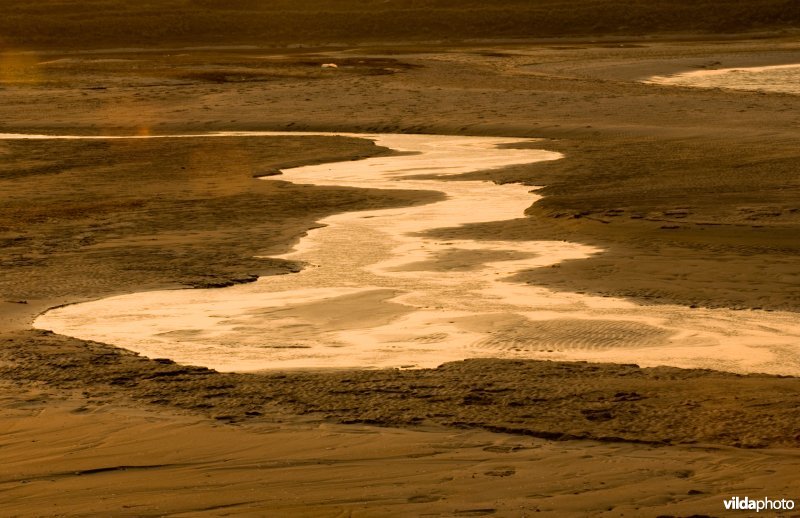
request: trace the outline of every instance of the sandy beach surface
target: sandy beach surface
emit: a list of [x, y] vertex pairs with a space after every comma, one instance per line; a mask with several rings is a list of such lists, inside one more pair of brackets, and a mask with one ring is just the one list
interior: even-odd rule
[[[10, 516], [105, 515], [132, 516], [489, 516], [725, 516], [723, 498], [799, 498], [800, 385], [795, 377], [611, 363], [473, 359], [422, 370], [324, 370], [221, 373], [31, 328], [32, 319], [51, 307], [124, 294], [178, 288], [220, 288], [301, 270], [302, 264], [280, 257], [323, 218], [352, 211], [416, 206], [443, 199], [437, 191], [371, 189], [258, 180], [291, 167], [390, 155], [391, 151], [364, 140], [342, 137], [238, 137], [228, 139], [0, 140], [0, 489], [0, 514]], [[378, 132], [537, 138], [531, 146], [565, 155], [559, 160], [461, 174], [457, 179], [544, 186], [535, 193], [543, 197], [515, 219], [430, 230], [425, 235], [437, 240], [567, 241], [603, 249], [603, 254], [519, 273], [513, 280], [562, 292], [617, 297], [645, 306], [775, 312], [800, 311], [799, 97], [791, 94], [646, 84], [647, 78], [697, 70], [800, 63], [800, 45], [791, 33], [765, 36], [625, 37], [501, 42], [345, 44], [291, 49], [276, 44], [243, 48], [192, 48], [182, 43], [141, 50], [118, 45], [60, 48], [50, 43], [4, 48], [0, 62], [0, 133], [139, 135], [246, 130]], [[598, 329], [575, 322], [538, 331], [550, 339], [597, 341]]]

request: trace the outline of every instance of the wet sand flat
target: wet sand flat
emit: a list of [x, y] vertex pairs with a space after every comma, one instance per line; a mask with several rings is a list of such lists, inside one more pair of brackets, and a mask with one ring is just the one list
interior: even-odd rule
[[[239, 494], [261, 492], [253, 485], [261, 459], [330, 459], [322, 451], [272, 454], [262, 426], [281, 426], [305, 442], [341, 448], [345, 486], [373, 483], [355, 502], [336, 499], [329, 471], [274, 468], [315, 512], [414, 513], [426, 508], [445, 516], [460, 513], [510, 515], [538, 507], [553, 514], [724, 514], [722, 499], [735, 495], [789, 497], [796, 482], [792, 452], [797, 448], [797, 379], [677, 369], [650, 370], [621, 365], [487, 360], [448, 364], [442, 370], [280, 373], [272, 376], [225, 374], [138, 357], [110, 346], [34, 331], [27, 326], [37, 314], [54, 305], [152, 289], [225, 286], [300, 268], [290, 261], [253, 258], [283, 253], [321, 218], [348, 210], [398, 206], [440, 200], [438, 193], [302, 186], [254, 179], [292, 166], [370, 156], [388, 152], [360, 140], [283, 138], [270, 143], [243, 138], [223, 146], [213, 141], [2, 142], [2, 158], [2, 264], [2, 424], [15, 462], [1, 476], [12, 494], [8, 514], [46, 515], [69, 488], [72, 514], [100, 509], [137, 515], [135, 504], [160, 515], [149, 495], [164, 491], [175, 504], [167, 511], [219, 513], [222, 505], [252, 515], [276, 502]], [[543, 198], [514, 220], [431, 231], [435, 239], [565, 240], [602, 248], [604, 254], [524, 273], [516, 279], [557, 290], [628, 298], [636, 303], [736, 310], [798, 311], [796, 131], [800, 122], [796, 96], [643, 85], [640, 80], [719, 62], [718, 67], [796, 62], [797, 42], [790, 37], [772, 40], [593, 42], [388, 46], [302, 50], [277, 50], [95, 51], [91, 56], [47, 51], [16, 63], [27, 73], [4, 77], [0, 94], [0, 133], [137, 134], [241, 130], [317, 130], [488, 135], [546, 139], [544, 149], [565, 154], [565, 159], [461, 177], [543, 186]], [[435, 478], [423, 478], [418, 456], [443, 443], [465, 449]], [[192, 466], [185, 451], [168, 458], [174, 467], [156, 468], [160, 429], [182, 444], [191, 439], [204, 465]], [[369, 455], [348, 440], [353, 429], [378, 437], [371, 452], [398, 443], [401, 450]], [[223, 474], [236, 488], [229, 499], [199, 480]], [[353, 64], [339, 75], [321, 74], [320, 61]], [[252, 453], [232, 453], [225, 444], [253, 444]], [[459, 443], [461, 433], [482, 445], [476, 450]], [[120, 441], [97, 446], [98, 438], [111, 433]], [[577, 441], [539, 443], [529, 436]], [[97, 493], [115, 488], [105, 505]], [[183, 70], [214, 62], [213, 70]], [[618, 492], [601, 489], [619, 480]], [[333, 443], [319, 437], [330, 429]]]
[[[722, 494], [747, 494], [753, 486], [768, 487], [773, 494], [792, 494], [799, 459], [796, 450], [738, 450], [714, 446], [666, 448], [578, 441], [564, 443], [472, 430], [379, 428], [360, 425], [259, 424], [244, 429], [217, 425], [192, 417], [166, 417], [162, 412], [118, 408], [88, 409], [76, 400], [52, 401], [40, 392], [31, 392], [26, 405], [11, 407], [5, 399], [0, 411], [15, 422], [3, 435], [4, 461], [0, 483], [5, 496], [0, 506], [2, 514], [25, 516], [35, 514], [84, 515], [112, 513], [123, 516], [176, 516], [261, 515], [265, 512], [296, 516], [329, 516], [344, 512], [360, 515], [514, 516], [539, 513], [567, 516], [639, 514], [653, 507], [679, 516], [697, 513], [719, 514]], [[30, 450], [35, 443], [40, 458], [32, 460]], [[746, 469], [747, 481], [738, 475]]]

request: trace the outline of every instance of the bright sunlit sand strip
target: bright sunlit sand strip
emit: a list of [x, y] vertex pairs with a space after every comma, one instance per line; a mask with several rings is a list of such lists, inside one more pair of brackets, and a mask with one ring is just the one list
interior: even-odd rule
[[[471, 357], [519, 358], [637, 363], [644, 366], [665, 365], [800, 375], [800, 324], [794, 313], [695, 309], [678, 306], [640, 306], [625, 300], [556, 292], [505, 280], [516, 272], [589, 256], [600, 250], [564, 242], [478, 240], [445, 242], [425, 237], [425, 230], [462, 224], [518, 218], [538, 198], [525, 186], [418, 178], [422, 174], [443, 176], [559, 158], [558, 154], [540, 150], [499, 148], [524, 139], [414, 135], [351, 135], [374, 139], [378, 144], [410, 154], [284, 170], [283, 180], [321, 185], [438, 190], [447, 193], [446, 201], [415, 207], [345, 213], [323, 219], [324, 227], [311, 231], [292, 252], [281, 257], [308, 263], [301, 273], [260, 279], [255, 283], [214, 290], [181, 290], [138, 293], [55, 309], [38, 318], [34, 326], [72, 336], [111, 343], [143, 354], [228, 371], [312, 368], [422, 368]], [[284, 133], [224, 133], [215, 136], [279, 135]]]
[[719, 88], [800, 94], [800, 64], [789, 64], [772, 66], [731, 68], [711, 70], [700, 70], [665, 76], [653, 76], [645, 82], [656, 84], [710, 88]]

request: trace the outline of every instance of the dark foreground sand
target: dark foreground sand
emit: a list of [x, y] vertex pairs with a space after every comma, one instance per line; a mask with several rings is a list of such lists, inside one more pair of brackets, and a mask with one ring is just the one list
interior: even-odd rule
[[[118, 293], [164, 287], [220, 286], [298, 269], [299, 265], [251, 258], [285, 249], [322, 216], [339, 211], [431, 201], [438, 194], [323, 188], [257, 181], [254, 177], [300, 163], [356, 158], [386, 151], [359, 140], [314, 137], [274, 140], [0, 141], [1, 341], [0, 427], [2, 452], [0, 515], [108, 513], [135, 515], [218, 514], [521, 516], [540, 510], [566, 515], [721, 515], [728, 496], [797, 498], [800, 387], [796, 379], [628, 366], [473, 360], [427, 371], [317, 372], [252, 375], [224, 374], [137, 357], [104, 344], [92, 344], [27, 328], [32, 317], [50, 306]], [[518, 220], [437, 232], [444, 237], [571, 240], [601, 245], [606, 254], [520, 275], [520, 280], [568, 290], [630, 297], [644, 303], [794, 310], [800, 309], [798, 131], [798, 96], [688, 89], [638, 84], [635, 78], [699, 67], [798, 62], [800, 52], [795, 40], [675, 42], [645, 40], [620, 44], [580, 42], [439, 47], [324, 48], [306, 52], [187, 50], [17, 54], [0, 88], [0, 132], [138, 134], [243, 129], [293, 129], [420, 132], [541, 137], [543, 147], [567, 154], [561, 161], [470, 176], [543, 185], [545, 197]], [[321, 62], [343, 63], [337, 71], [321, 71]]]

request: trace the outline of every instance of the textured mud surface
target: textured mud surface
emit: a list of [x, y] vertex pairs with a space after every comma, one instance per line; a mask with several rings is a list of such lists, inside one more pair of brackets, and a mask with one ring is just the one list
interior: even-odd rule
[[23, 331], [3, 339], [0, 373], [25, 388], [43, 384], [65, 390], [82, 390], [92, 406], [129, 401], [202, 414], [223, 422], [284, 421], [296, 414], [319, 420], [392, 426], [436, 424], [459, 428], [475, 428], [550, 439], [587, 439], [658, 444], [710, 443], [749, 448], [800, 446], [798, 407], [800, 400], [796, 379], [755, 375], [745, 376], [708, 371], [667, 368], [641, 369], [633, 365], [484, 360], [471, 360], [447, 364], [437, 369], [412, 371], [389, 370], [258, 374], [220, 374], [204, 368], [177, 365], [167, 360], [149, 360], [102, 344], [86, 342], [37, 331]]

